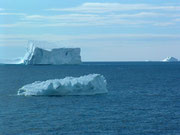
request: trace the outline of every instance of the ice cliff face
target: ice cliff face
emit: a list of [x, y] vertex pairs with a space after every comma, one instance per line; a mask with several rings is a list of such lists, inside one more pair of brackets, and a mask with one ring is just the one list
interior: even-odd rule
[[177, 62], [179, 60], [173, 57], [168, 57], [164, 59], [163, 62]]
[[106, 82], [105, 77], [99, 74], [89, 74], [89, 75], [78, 77], [67, 77], [63, 79], [56, 79], [44, 81], [37, 81], [31, 84], [28, 84], [19, 89], [17, 95], [32, 96], [36, 96], [41, 95], [41, 96], [60, 95], [91, 95], [98, 94], [107, 93], [108, 91], [106, 87]]
[[37, 64], [53, 64], [57, 65], [64, 64], [79, 64], [81, 63], [80, 48], [60, 48], [49, 50], [47, 50], [37, 47], [38, 45], [36, 44], [40, 42], [35, 42], [31, 41], [27, 44], [29, 44], [29, 46], [25, 55], [23, 59], [23, 63], [27, 65], [32, 64], [30, 65]]

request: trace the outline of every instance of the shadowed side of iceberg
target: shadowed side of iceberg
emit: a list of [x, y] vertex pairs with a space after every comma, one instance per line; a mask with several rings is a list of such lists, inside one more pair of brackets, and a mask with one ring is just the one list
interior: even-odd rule
[[37, 81], [31, 84], [28, 84], [19, 89], [17, 95], [32, 96], [42, 96], [61, 95], [93, 95], [98, 94], [107, 93], [108, 91], [106, 87], [107, 84], [105, 79], [103, 75], [95, 74], [89, 74], [89, 75], [78, 77], [79, 78], [73, 77], [67, 77], [63, 79], [56, 79], [44, 81]]

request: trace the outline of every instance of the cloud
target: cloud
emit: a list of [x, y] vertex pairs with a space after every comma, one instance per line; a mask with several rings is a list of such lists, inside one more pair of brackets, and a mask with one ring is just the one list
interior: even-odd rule
[[0, 24], [0, 27], [8, 28], [15, 27], [42, 27], [40, 26], [44, 24], [45, 23], [38, 22], [28, 21], [30, 22], [20, 21], [15, 23], [9, 24]]
[[143, 17], [141, 18], [155, 17], [163, 16], [165, 15], [161, 13], [151, 12], [138, 12], [140, 13], [132, 14], [121, 14], [109, 15], [113, 17], [126, 18], [140, 18]]
[[77, 35], [66, 35], [48, 34], [29, 34], [30, 35], [22, 34], [0, 34], [0, 41], [8, 41], [15, 40], [19, 41], [34, 40], [44, 40], [55, 41], [72, 40], [87, 40], [104, 39], [122, 39], [126, 38], [131, 39], [136, 39], [151, 38], [149, 39], [156, 38], [163, 38], [176, 39], [174, 38], [180, 39], [180, 35], [176, 34], [152, 34], [144, 33], [142, 34], [95, 34]]
[[66, 20], [56, 20], [52, 21], [52, 20], [48, 22], [47, 20], [43, 22], [43, 20], [39, 21], [40, 22], [32, 21], [24, 21], [11, 24], [0, 24], [0, 27], [8, 28], [15, 27], [35, 27], [33, 28], [39, 27], [37, 28], [44, 27], [75, 27], [92, 26], [118, 26], [118, 25], [122, 27], [122, 26], [135, 27], [139, 27], [149, 25], [155, 26], [159, 26], [163, 27], [164, 26], [174, 25], [177, 23], [167, 22], [166, 20], [166, 22], [146, 20], [136, 20], [124, 19], [113, 17], [115, 18], [109, 17], [108, 19], [108, 17], [103, 19], [97, 20], [99, 19], [94, 20], [90, 20], [90, 18], [88, 18], [88, 20], [79, 19], [75, 20], [70, 20], [72, 19]]
[[51, 8], [46, 10], [54, 11], [58, 11], [75, 12], [92, 13], [97, 13], [114, 12], [120, 11], [137, 10], [180, 10], [180, 6], [159, 6], [147, 4], [129, 4], [113, 3], [85, 3], [81, 5], [76, 7], [68, 8]]
[[0, 24], [0, 27], [8, 28], [15, 27], [27, 27], [34, 26], [32, 24], [34, 23], [26, 22], [16, 22], [18, 23], [6, 24]]
[[111, 20], [103, 20], [95, 22], [91, 21], [93, 22], [56, 22], [47, 23], [37, 22], [19, 22], [11, 24], [0, 24], [0, 27], [8, 28], [17, 27], [35, 27], [33, 28], [39, 27], [37, 28], [44, 27], [75, 27], [92, 26], [107, 26], [118, 25], [132, 27], [138, 26], [140, 27], [146, 25], [161, 26], [165, 26], [172, 25], [175, 23], [163, 22], [147, 21], [141, 21], [135, 20], [135, 21], [119, 19], [114, 19], [113, 21]]
[[0, 12], [0, 15], [14, 15], [21, 16], [25, 16], [27, 14], [23, 13], [4, 13]]
[[[71, 8], [57, 9], [59, 11], [68, 11], [71, 13], [65, 13], [49, 15], [39, 14], [30, 15], [25, 13], [0, 13], [0, 15], [19, 15], [19, 18], [16, 18], [16, 22], [12, 24], [0, 24], [0, 27], [10, 28], [13, 27], [64, 27], [69, 26], [73, 27], [90, 26], [125, 26], [132, 27], [136, 26], [140, 27], [141, 26], [150, 25], [160, 27], [175, 25], [179, 21], [174, 21], [174, 23], [172, 18], [176, 17], [180, 14], [173, 14], [172, 16], [171, 11], [168, 15], [166, 12], [153, 11], [149, 11], [153, 9], [166, 10], [179, 10], [180, 8], [180, 7], [176, 6], [158, 6], [147, 4], [131, 4], [111, 3], [85, 3], [81, 5], [76, 7]], [[115, 12], [118, 11], [124, 11], [131, 10], [138, 10], [135, 12], [130, 12], [124, 13], [126, 12]], [[139, 11], [142, 10], [142, 9], [147, 11]], [[76, 11], [81, 13], [75, 13]], [[55, 9], [51, 9], [49, 10], [53, 10]]]
[[145, 17], [143, 18], [151, 17], [155, 17], [164, 16], [164, 14], [152, 12], [139, 12], [141, 13], [131, 14], [112, 14], [108, 15], [110, 14], [105, 15], [93, 14], [72, 14], [56, 15], [51, 16], [35, 15], [29, 15], [25, 16], [22, 20], [72, 20], [70, 21], [75, 20], [79, 20], [83, 21], [82, 20], [86, 21], [93, 20], [93, 21], [95, 20], [108, 19], [112, 19], [109, 17], [116, 18], [130, 18]]
[[173, 20], [176, 22], [180, 22], [180, 18], [177, 18]]
[[70, 20], [70, 21], [74, 20], [78, 21], [79, 20], [83, 21], [81, 20], [86, 20], [86, 21], [99, 18], [103, 18], [102, 17], [98, 15], [88, 14], [65, 14], [63, 15], [54, 15], [50, 16], [36, 15], [30, 15], [26, 16], [21, 20]]
[[52, 27], [71, 26], [93, 26], [98, 25], [96, 26], [109, 25], [115, 24], [118, 25], [118, 24], [125, 25], [129, 25], [134, 26], [132, 25], [149, 24], [153, 25], [156, 23], [168, 23], [166, 22], [160, 22], [149, 20], [142, 20], [146, 18], [150, 19], [148, 18], [152, 17], [150, 18], [157, 17], [166, 16], [165, 14], [153, 12], [138, 12], [140, 13], [126, 14], [119, 14], [121, 13], [115, 14], [103, 14], [105, 15], [99, 14], [72, 14], [52, 15], [48, 15], [50, 16], [42, 15], [27, 15], [20, 19], [25, 22], [21, 23], [23, 22], [18, 23], [23, 25], [21, 25], [15, 24], [11, 26], [25, 26], [25, 23], [27, 26], [34, 27]]
[[160, 22], [158, 23], [154, 23], [155, 26], [166, 26], [175, 25], [175, 23], [171, 22]]
[[0, 27], [8, 28], [11, 27], [15, 27], [19, 26], [18, 23], [13, 23], [15, 24], [0, 24]]
[[1, 8], [0, 7], [0, 11], [3, 11], [5, 9]]

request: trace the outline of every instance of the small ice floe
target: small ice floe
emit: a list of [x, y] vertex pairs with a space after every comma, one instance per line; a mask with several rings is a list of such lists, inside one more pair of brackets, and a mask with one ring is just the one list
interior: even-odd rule
[[31, 84], [24, 85], [23, 87], [19, 89], [17, 95], [32, 96], [42, 96], [61, 95], [93, 95], [98, 94], [107, 93], [108, 91], [106, 87], [107, 84], [105, 79], [103, 75], [97, 74], [90, 74], [88, 75], [87, 75], [79, 77], [66, 77], [63, 79], [56, 79], [44, 81], [37, 81]]

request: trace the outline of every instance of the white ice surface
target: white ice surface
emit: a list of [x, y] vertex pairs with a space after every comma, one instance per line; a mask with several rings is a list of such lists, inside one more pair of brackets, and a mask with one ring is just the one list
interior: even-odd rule
[[173, 57], [168, 57], [164, 59], [163, 62], [177, 62], [179, 60]]
[[78, 77], [67, 77], [63, 79], [56, 79], [44, 81], [37, 81], [31, 84], [24, 85], [23, 87], [19, 89], [17, 95], [32, 96], [36, 96], [41, 95], [45, 96], [56, 95], [92, 95], [96, 94], [107, 93], [108, 91], [106, 87], [107, 84], [105, 79], [103, 75], [97, 74], [89, 74], [89, 75]]
[[42, 41], [29, 41], [27, 51], [23, 59], [23, 63], [27, 65], [32, 64], [30, 65], [39, 64], [53, 64], [57, 65], [66, 64], [79, 64], [81, 63], [80, 48], [57, 48], [49, 50], [43, 49], [45, 48], [41, 48], [38, 46], [43, 46], [43, 43], [46, 46], [52, 46], [54, 43]]

